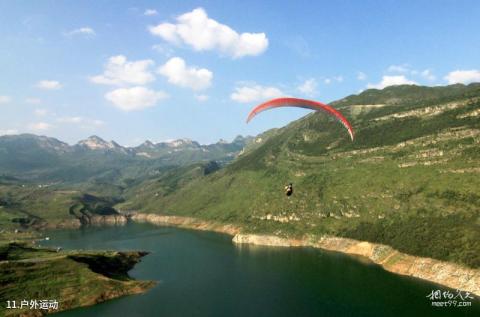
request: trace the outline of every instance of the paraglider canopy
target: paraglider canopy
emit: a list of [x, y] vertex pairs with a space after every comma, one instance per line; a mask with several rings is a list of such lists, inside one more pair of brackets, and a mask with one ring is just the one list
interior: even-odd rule
[[344, 125], [348, 132], [350, 136], [352, 141], [354, 140], [354, 134], [353, 129], [351, 125], [345, 117], [337, 110], [330, 106], [317, 101], [289, 97], [283, 98], [276, 98], [261, 104], [252, 109], [247, 118], [247, 123], [254, 117], [259, 113], [266, 110], [274, 108], [283, 107], [298, 107], [310, 109], [318, 111], [322, 111], [334, 117]]

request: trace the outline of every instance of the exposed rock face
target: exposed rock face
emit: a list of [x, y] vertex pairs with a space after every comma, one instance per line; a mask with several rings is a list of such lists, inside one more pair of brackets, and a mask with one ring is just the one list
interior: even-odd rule
[[105, 225], [118, 226], [125, 225], [128, 221], [128, 216], [117, 214], [119, 215], [108, 215], [102, 216], [98, 215], [87, 217], [81, 219], [77, 218], [74, 218], [57, 222], [53, 221], [43, 222], [40, 224], [32, 226], [33, 228], [40, 229], [76, 229], [81, 227], [90, 225], [95, 226], [101, 226]]
[[124, 225], [128, 222], [128, 218], [126, 216], [122, 215], [107, 215], [105, 216], [94, 216], [89, 218], [89, 224], [92, 225], [120, 225]]
[[197, 219], [189, 217], [171, 216], [160, 215], [154, 214], [148, 214], [138, 213], [130, 216], [130, 220], [137, 222], [144, 222], [151, 223], [156, 225], [173, 226], [177, 227], [194, 229], [199, 230], [219, 232], [228, 234], [232, 236], [240, 232], [239, 228], [233, 225], [228, 225], [217, 223], [204, 221]]
[[381, 266], [388, 271], [399, 274], [411, 276], [423, 279], [444, 285], [451, 288], [467, 291], [480, 296], [480, 270], [476, 269], [467, 268], [457, 264], [445, 262], [433, 259], [416, 257], [399, 252], [388, 246], [344, 238], [326, 236], [318, 238], [310, 236], [303, 239], [289, 239], [266, 235], [240, 234], [236, 234], [232, 241], [238, 244], [246, 243], [250, 244], [270, 246], [293, 247], [305, 246], [319, 248], [364, 257]]
[[88, 148], [92, 150], [97, 150], [101, 149], [101, 150], [121, 148], [118, 144], [113, 141], [108, 142], [104, 140], [97, 136], [90, 136], [90, 137], [84, 140], [79, 141], [76, 146], [84, 147]]

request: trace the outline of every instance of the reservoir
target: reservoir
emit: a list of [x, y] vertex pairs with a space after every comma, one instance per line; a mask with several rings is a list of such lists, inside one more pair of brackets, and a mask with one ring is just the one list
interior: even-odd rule
[[[155, 225], [130, 223], [122, 227], [100, 227], [75, 230], [49, 231], [50, 241], [42, 241], [41, 246], [60, 246], [66, 249], [143, 250], [151, 252], [128, 273], [136, 279], [159, 281], [157, 285], [145, 294], [122, 297], [97, 305], [54, 314], [60, 317], [100, 316], [104, 317], [131, 316], [210, 316], [380, 316], [480, 316], [479, 301], [471, 301], [471, 307], [432, 307], [432, 300], [427, 297], [434, 290], [448, 290], [443, 287], [415, 279], [392, 274], [377, 266], [343, 254], [307, 248], [262, 247], [246, 245], [239, 246], [232, 243], [230, 236], [215, 233], [154, 226]], [[453, 294], [457, 294], [455, 290], [450, 290]]]

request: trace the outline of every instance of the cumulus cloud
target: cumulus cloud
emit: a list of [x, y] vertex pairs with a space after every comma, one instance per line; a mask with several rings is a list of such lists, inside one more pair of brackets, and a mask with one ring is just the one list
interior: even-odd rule
[[449, 84], [454, 84], [459, 83], [466, 84], [474, 82], [480, 82], [480, 70], [477, 70], [473, 69], [471, 70], [456, 70], [451, 72], [447, 74], [444, 78]]
[[231, 100], [241, 103], [245, 103], [256, 102], [274, 98], [284, 95], [284, 93], [279, 89], [275, 87], [270, 86], [252, 85], [247, 86], [236, 87], [234, 92], [230, 96]]
[[38, 123], [33, 123], [29, 125], [30, 130], [32, 130], [36, 132], [39, 132], [48, 130], [52, 128], [52, 125], [48, 123], [42, 122], [36, 122]]
[[143, 85], [156, 80], [149, 68], [155, 64], [152, 60], [127, 61], [126, 57], [122, 55], [119, 55], [110, 57], [105, 65], [105, 69], [103, 74], [91, 77], [90, 80], [94, 83], [98, 84], [113, 85], [119, 86], [128, 84], [139, 85]]
[[391, 65], [387, 68], [387, 72], [400, 74], [413, 76], [420, 77], [427, 80], [428, 81], [435, 81], [436, 77], [433, 73], [431, 69], [429, 69], [419, 70], [415, 69], [408, 64], [404, 63], [405, 64], [395, 65]]
[[423, 78], [428, 80], [429, 81], [434, 81], [436, 78], [435, 74], [434, 76], [431, 70], [430, 69], [426, 69], [421, 72], [420, 73], [420, 74]]
[[201, 102], [207, 101], [209, 98], [209, 96], [207, 95], [202, 94], [200, 95], [195, 95], [195, 99]]
[[361, 81], [363, 81], [367, 79], [367, 75], [366, 74], [362, 72], [358, 72], [357, 75], [357, 79]]
[[11, 101], [11, 97], [9, 96], [4, 95], [0, 95], [0, 104], [4, 104], [12, 102]]
[[312, 96], [316, 94], [317, 92], [317, 81], [313, 78], [311, 78], [304, 81], [304, 82], [297, 87], [298, 91], [308, 96]]
[[176, 18], [176, 23], [162, 23], [156, 26], [149, 27], [150, 33], [163, 39], [168, 42], [179, 45], [184, 44], [189, 46], [198, 51], [216, 50], [223, 54], [236, 58], [240, 58], [248, 55], [253, 56], [261, 54], [268, 48], [268, 40], [265, 33], [238, 33], [228, 26], [220, 23], [208, 17], [207, 13], [201, 7], [189, 12], [181, 15]]
[[192, 67], [187, 66], [184, 60], [178, 57], [174, 57], [169, 59], [165, 64], [158, 69], [158, 73], [166, 77], [170, 83], [178, 86], [190, 88], [196, 91], [204, 90], [210, 86], [213, 77], [213, 73], [209, 70], [204, 68], [200, 68]]
[[340, 76], [335, 76], [331, 78], [324, 78], [323, 82], [328, 85], [329, 84], [330, 84], [335, 81], [336, 82], [343, 82], [344, 79], [343, 76], [342, 76], [338, 75]]
[[367, 88], [371, 88], [382, 89], [389, 86], [400, 85], [414, 85], [418, 84], [414, 81], [408, 79], [403, 75], [398, 75], [394, 76], [383, 76], [381, 82], [380, 82], [376, 84], [372, 84], [368, 83]]
[[153, 106], [159, 101], [168, 97], [167, 94], [161, 91], [156, 91], [140, 86], [129, 88], [120, 88], [109, 92], [104, 96], [108, 101], [112, 102], [114, 106], [124, 111], [133, 111], [145, 109]]
[[0, 136], [3, 135], [11, 135], [18, 134], [19, 132], [18, 130], [14, 129], [6, 129], [4, 130], [0, 130]]
[[62, 84], [59, 82], [55, 80], [42, 80], [38, 82], [36, 86], [41, 89], [48, 90], [57, 90], [61, 88], [62, 88]]
[[387, 69], [388, 72], [401, 73], [406, 73], [410, 71], [410, 66], [407, 64], [402, 64], [400, 65], [390, 65]]
[[80, 35], [88, 37], [93, 37], [97, 34], [96, 33], [91, 27], [80, 27], [82, 28], [75, 29], [65, 33], [64, 34], [69, 37]]
[[147, 16], [153, 16], [158, 15], [158, 14], [157, 10], [153, 9], [147, 9], [146, 11], [145, 9], [144, 15]]

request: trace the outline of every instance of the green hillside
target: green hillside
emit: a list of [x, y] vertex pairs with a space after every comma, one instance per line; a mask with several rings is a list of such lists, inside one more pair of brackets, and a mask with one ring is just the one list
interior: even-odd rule
[[[473, 267], [480, 267], [480, 132], [480, 84], [439, 87], [395, 86], [381, 90], [371, 89], [333, 103], [351, 122], [356, 133], [355, 140], [352, 144], [343, 126], [321, 113], [313, 113], [282, 128], [266, 134], [252, 143], [240, 157], [223, 169], [207, 175], [189, 170], [188, 181], [165, 185], [171, 178], [153, 177], [127, 188], [124, 194], [125, 202], [118, 205], [119, 209], [190, 216], [241, 225], [247, 231], [293, 236], [307, 234], [330, 234], [383, 243], [407, 253], [463, 263]], [[288, 181], [294, 184], [295, 193], [289, 199], [283, 194], [283, 187]]]
[[[153, 287], [157, 283], [152, 281], [137, 281], [131, 278], [127, 273], [148, 252], [80, 251], [62, 251], [53, 249], [34, 247], [28, 244], [12, 243], [0, 246], [0, 299], [2, 303], [0, 310], [0, 316], [44, 316], [38, 309], [34, 314], [28, 307], [19, 305], [26, 298], [30, 298], [40, 301], [46, 298], [56, 299], [58, 305], [57, 310], [61, 311], [78, 307], [91, 305], [125, 295], [142, 293]], [[6, 309], [7, 301], [19, 309]]]

